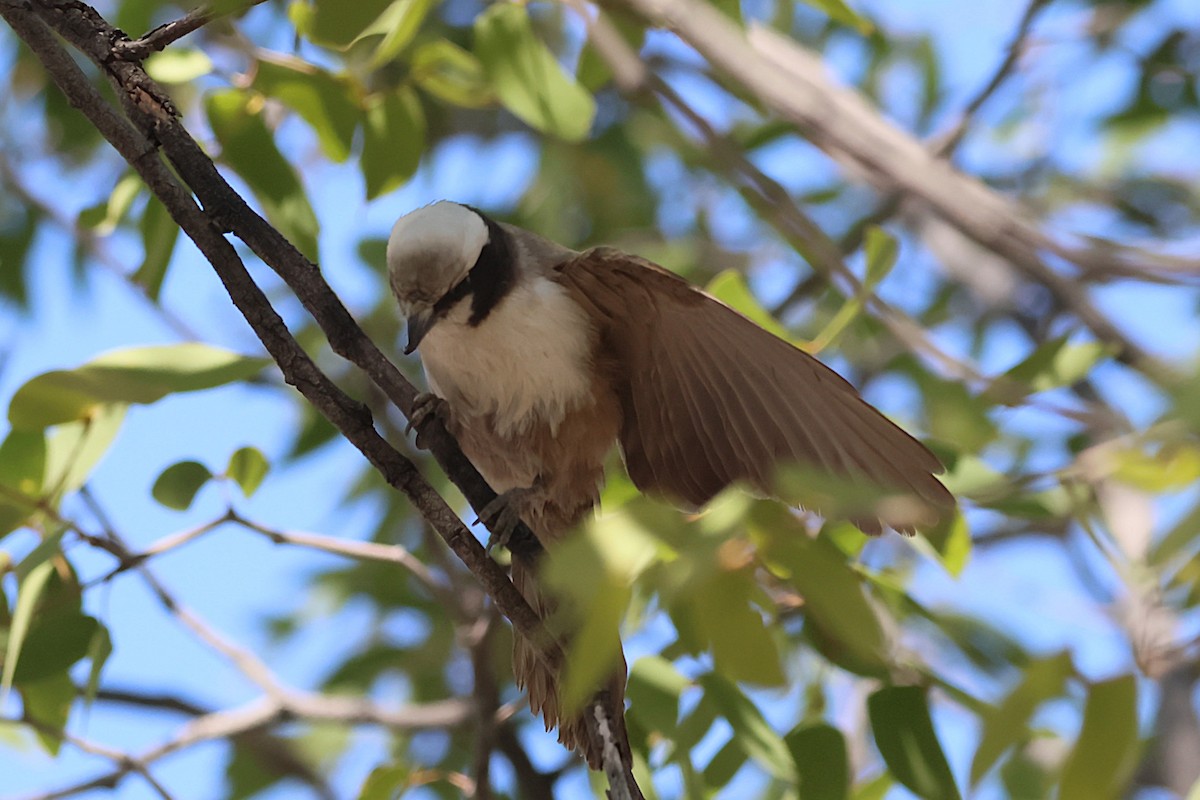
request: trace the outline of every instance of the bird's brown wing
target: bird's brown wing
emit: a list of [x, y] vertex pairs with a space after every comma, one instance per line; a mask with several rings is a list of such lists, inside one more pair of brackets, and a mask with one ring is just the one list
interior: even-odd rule
[[871, 503], [869, 511], [838, 509], [869, 533], [879, 532], [880, 521], [900, 529], [912, 529], [915, 520], [930, 520], [955, 500], [935, 476], [943, 467], [929, 450], [866, 403], [849, 383], [823, 364], [657, 265], [615, 250], [599, 247], [558, 265], [557, 278], [596, 323], [600, 336], [597, 367], [611, 370], [622, 405], [623, 419], [620, 439], [628, 473], [640, 490], [660, 493], [698, 508], [733, 482], [745, 482], [768, 494], [780, 496], [776, 470], [785, 464], [847, 481], [870, 489], [874, 498], [896, 495], [914, 502]]

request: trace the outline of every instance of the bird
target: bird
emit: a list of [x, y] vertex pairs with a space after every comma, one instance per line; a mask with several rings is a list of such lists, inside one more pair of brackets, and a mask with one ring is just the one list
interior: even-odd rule
[[[837, 511], [871, 535], [890, 527], [905, 533], [945, 516], [956, 500], [937, 478], [943, 466], [931, 451], [863, 400], [852, 385], [813, 356], [778, 337], [665, 268], [610, 246], [576, 251], [463, 204], [442, 200], [404, 214], [393, 226], [386, 247], [388, 279], [408, 332], [404, 354], [419, 353], [428, 388], [410, 422], [436, 413], [498, 497], [478, 514], [495, 533], [525, 522], [544, 548], [570, 534], [597, 506], [609, 452], [618, 447], [629, 477], [639, 490], [695, 510], [734, 483], [764, 496], [782, 497], [777, 476], [788, 466], [868, 487], [875, 504]], [[537, 658], [533, 644], [514, 636], [514, 677], [549, 730], [557, 725], [563, 746], [580, 751], [593, 769], [601, 765], [599, 747], [588, 739], [581, 718], [563, 712], [557, 693], [558, 676]], [[537, 558], [514, 550], [511, 571], [512, 583], [543, 618], [556, 604], [537, 582]], [[625, 669], [623, 657], [605, 690], [612, 714], [623, 725]]]

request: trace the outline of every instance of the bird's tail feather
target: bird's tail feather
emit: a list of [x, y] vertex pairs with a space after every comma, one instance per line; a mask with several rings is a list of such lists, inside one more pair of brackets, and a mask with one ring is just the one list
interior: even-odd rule
[[[568, 715], [563, 713], [559, 697], [560, 675], [538, 658], [536, 645], [530, 640], [514, 630], [513, 668], [517, 686], [527, 689], [531, 711], [542, 715], [547, 731], [558, 726], [558, 740], [566, 747], [582, 754], [594, 771], [603, 768], [601, 747], [589, 737], [582, 711]], [[624, 654], [620, 651], [618, 666], [598, 694], [604, 705], [606, 713], [616, 729], [612, 733], [622, 760], [627, 765], [631, 763], [628, 738], [624, 718], [624, 698], [627, 670]], [[554, 611], [555, 601], [540, 587], [536, 573], [537, 563], [527, 558], [514, 557], [512, 564], [512, 579], [516, 588], [543, 620], [548, 619]]]

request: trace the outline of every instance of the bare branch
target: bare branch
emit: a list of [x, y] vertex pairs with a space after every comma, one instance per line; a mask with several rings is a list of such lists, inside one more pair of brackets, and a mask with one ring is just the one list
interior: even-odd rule
[[219, 12], [208, 5], [194, 9], [181, 18], [161, 25], [135, 40], [124, 40], [116, 42], [112, 48], [114, 56], [126, 60], [140, 62], [152, 54], [162, 50], [179, 39], [197, 30], [215, 19], [234, 13], [239, 13], [266, 0], [247, 0], [239, 7], [224, 2]]

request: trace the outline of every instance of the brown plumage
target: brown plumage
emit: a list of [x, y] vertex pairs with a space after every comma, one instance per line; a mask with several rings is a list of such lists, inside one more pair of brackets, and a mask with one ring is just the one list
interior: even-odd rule
[[[887, 525], [904, 531], [938, 518], [955, 500], [934, 476], [942, 466], [926, 448], [865, 402], [851, 385], [821, 363], [653, 263], [606, 247], [579, 254], [517, 227], [496, 223], [476, 210], [443, 201], [407, 215], [397, 222], [388, 245], [389, 278], [409, 327], [408, 353], [419, 345], [431, 392], [446, 401], [448, 427], [481, 473], [548, 548], [572, 530], [596, 504], [607, 453], [619, 443], [630, 477], [639, 488], [697, 508], [734, 482], [794, 502], [776, 479], [779, 467], [798, 467], [852, 483], [867, 501], [839, 510], [870, 534]], [[549, 728], [558, 725], [561, 742], [582, 752], [594, 769], [602, 762], [579, 719], [561, 716], [557, 678], [534, 657], [534, 647], [517, 635], [514, 647], [514, 675]], [[512, 581], [543, 618], [553, 615], [553, 602], [540, 588], [531, 556], [514, 552]], [[624, 660], [604, 694], [612, 717], [623, 725]], [[622, 756], [629, 762], [628, 744], [620, 729]]]

